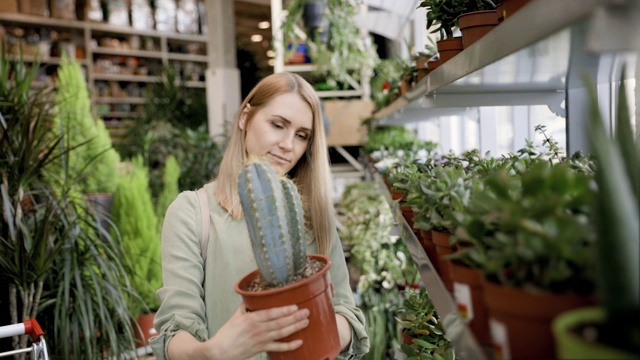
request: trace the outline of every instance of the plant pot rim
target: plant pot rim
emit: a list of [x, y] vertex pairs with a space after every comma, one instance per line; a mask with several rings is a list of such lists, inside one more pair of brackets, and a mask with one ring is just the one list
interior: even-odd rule
[[331, 264], [330, 260], [327, 256], [319, 254], [311, 254], [306, 257], [325, 263], [324, 267], [311, 276], [298, 282], [275, 288], [262, 291], [249, 291], [241, 288], [241, 284], [248, 278], [254, 279], [257, 275], [260, 269], [255, 269], [243, 276], [236, 283], [234, 287], [236, 292], [241, 296], [258, 297], [268, 297], [302, 287], [312, 282], [317, 278], [323, 275], [326, 271], [328, 271]]

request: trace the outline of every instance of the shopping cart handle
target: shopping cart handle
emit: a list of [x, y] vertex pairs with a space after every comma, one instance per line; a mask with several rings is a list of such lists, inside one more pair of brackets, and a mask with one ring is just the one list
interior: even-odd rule
[[8, 337], [28, 334], [31, 335], [34, 342], [39, 340], [38, 339], [45, 334], [36, 320], [33, 318], [23, 322], [5, 326], [0, 326], [0, 338], [4, 338]]
[[32, 337], [33, 341], [38, 341], [39, 337], [44, 335], [44, 333], [36, 319], [34, 318], [28, 320], [23, 322], [23, 323], [25, 327], [25, 334], [30, 334]]

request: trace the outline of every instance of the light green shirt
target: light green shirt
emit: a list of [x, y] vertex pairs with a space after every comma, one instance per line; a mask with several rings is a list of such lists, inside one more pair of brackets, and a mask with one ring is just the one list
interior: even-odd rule
[[[162, 257], [163, 287], [157, 292], [161, 305], [155, 317], [155, 327], [159, 335], [149, 340], [157, 359], [167, 359], [166, 350], [170, 339], [180, 330], [186, 330], [201, 342], [212, 337], [233, 314], [241, 302], [241, 297], [234, 290], [235, 283], [242, 277], [257, 267], [253, 254], [247, 227], [244, 219], [234, 220], [222, 206], [214, 199], [213, 190], [215, 183], [204, 185], [210, 205], [210, 221], [211, 225], [206, 264], [201, 255], [200, 240], [201, 218], [197, 196], [194, 191], [182, 192], [169, 207], [166, 213], [162, 233]], [[349, 286], [347, 268], [341, 244], [336, 235], [330, 254], [331, 264], [330, 275], [335, 287], [335, 295], [332, 301], [336, 313], [344, 316], [352, 326], [352, 342], [346, 351], [339, 356], [344, 359], [358, 359], [369, 350], [369, 339], [364, 328], [364, 317], [360, 309], [355, 306], [353, 294]], [[314, 242], [308, 245], [307, 253], [318, 253]], [[251, 359], [267, 359], [265, 353]]]

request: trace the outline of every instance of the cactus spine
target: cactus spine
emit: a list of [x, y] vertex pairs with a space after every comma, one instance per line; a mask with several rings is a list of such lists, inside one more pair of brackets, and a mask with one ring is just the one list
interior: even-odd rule
[[253, 252], [260, 272], [265, 280], [271, 285], [280, 286], [288, 283], [293, 276], [307, 264], [306, 250], [306, 240], [303, 209], [300, 196], [295, 185], [290, 179], [279, 176], [271, 165], [266, 162], [251, 162], [242, 168], [238, 181], [239, 195], [252, 244]]

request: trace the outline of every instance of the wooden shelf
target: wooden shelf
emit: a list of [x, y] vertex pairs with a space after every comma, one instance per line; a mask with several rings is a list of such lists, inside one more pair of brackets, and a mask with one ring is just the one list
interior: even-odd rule
[[91, 49], [94, 54], [110, 55], [132, 57], [141, 57], [161, 59], [163, 54], [159, 51], [130, 50], [124, 49], [119, 49], [102, 47]]
[[113, 81], [134, 82], [155, 83], [159, 82], [159, 77], [157, 76], [128, 75], [118, 74], [97, 74], [93, 73], [92, 76], [94, 80], [101, 81]]
[[104, 104], [145, 104], [146, 102], [146, 98], [142, 97], [128, 97], [124, 98], [112, 97], [96, 97], [98, 98], [94, 98], [94, 102]]

